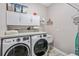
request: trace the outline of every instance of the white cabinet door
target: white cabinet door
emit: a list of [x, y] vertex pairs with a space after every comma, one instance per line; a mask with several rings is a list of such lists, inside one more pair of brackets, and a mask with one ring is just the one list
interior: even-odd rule
[[15, 12], [7, 11], [7, 25], [19, 25], [20, 19], [20, 14]]
[[40, 26], [40, 16], [36, 15], [32, 15], [32, 24], [35, 26]]
[[20, 15], [21, 19], [21, 25], [31, 25], [31, 21], [32, 17], [31, 14], [22, 14]]

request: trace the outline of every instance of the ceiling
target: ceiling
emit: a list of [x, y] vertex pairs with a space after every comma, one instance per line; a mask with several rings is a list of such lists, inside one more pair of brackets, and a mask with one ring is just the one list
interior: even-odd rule
[[51, 6], [52, 3], [40, 3], [43, 5], [47, 7]]
[[[47, 7], [51, 6], [53, 3], [40, 3], [43, 5]], [[79, 3], [70, 3], [73, 5], [78, 8], [79, 8]]]

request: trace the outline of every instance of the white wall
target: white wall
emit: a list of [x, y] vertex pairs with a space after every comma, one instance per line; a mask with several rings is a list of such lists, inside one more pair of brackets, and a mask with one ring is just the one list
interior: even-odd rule
[[0, 4], [0, 35], [3, 35], [6, 30], [7, 30], [6, 23], [6, 4]]
[[52, 36], [53, 34], [55, 38], [54, 42], [55, 40], [55, 47], [56, 47], [65, 52], [66, 53], [74, 53], [75, 49], [75, 45], [74, 47], [75, 43], [75, 39], [74, 41], [75, 37], [75, 33], [77, 32], [77, 27], [78, 26], [74, 25], [72, 17], [73, 15], [77, 14], [77, 11], [73, 8], [70, 6], [66, 4], [61, 4], [57, 3], [59, 4], [54, 4], [48, 8], [48, 18], [51, 18], [53, 21], [53, 26], [52, 27], [53, 29], [51, 33], [52, 33]]
[[46, 18], [47, 14], [47, 8], [39, 3], [26, 3], [21, 5], [29, 6], [28, 7], [28, 13], [33, 14], [35, 12], [42, 17]]

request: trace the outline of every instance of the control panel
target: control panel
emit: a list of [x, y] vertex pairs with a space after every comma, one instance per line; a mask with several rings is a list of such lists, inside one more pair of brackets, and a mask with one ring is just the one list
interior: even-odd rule
[[31, 38], [28, 36], [24, 37], [22, 37], [12, 38], [4, 39], [3, 42], [5, 43], [9, 43], [18, 42], [22, 42], [27, 41]]

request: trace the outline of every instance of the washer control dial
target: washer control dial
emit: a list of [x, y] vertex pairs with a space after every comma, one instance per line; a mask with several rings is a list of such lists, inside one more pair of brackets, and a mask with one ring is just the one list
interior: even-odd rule
[[19, 38], [15, 41], [19, 42], [21, 40]]

